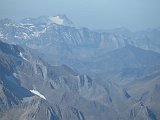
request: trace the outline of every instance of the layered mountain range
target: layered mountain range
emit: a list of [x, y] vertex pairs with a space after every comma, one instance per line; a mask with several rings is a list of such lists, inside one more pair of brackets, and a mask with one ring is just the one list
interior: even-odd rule
[[159, 96], [160, 88], [160, 29], [150, 29], [142, 31], [133, 32], [125, 28], [120, 28], [112, 30], [100, 30], [94, 31], [87, 28], [79, 28], [75, 26], [75, 24], [64, 15], [58, 15], [56, 16], [42, 16], [38, 18], [26, 18], [18, 22], [8, 19], [0, 20], [0, 118], [3, 120], [45, 120], [102, 120], [147, 120], [156, 120], [160, 119], [160, 94]]

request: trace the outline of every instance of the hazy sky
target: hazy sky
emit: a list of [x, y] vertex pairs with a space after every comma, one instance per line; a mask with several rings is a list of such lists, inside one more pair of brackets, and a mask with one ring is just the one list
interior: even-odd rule
[[80, 26], [84, 26], [88, 27], [92, 29], [110, 29], [123, 26], [134, 30], [137, 29], [143, 29], [151, 27], [160, 27], [160, 0], [0, 0], [0, 18], [4, 18], [8, 17], [10, 18], [19, 19], [18, 20], [24, 17], [36, 17], [42, 15], [48, 15], [65, 14], [76, 24]]

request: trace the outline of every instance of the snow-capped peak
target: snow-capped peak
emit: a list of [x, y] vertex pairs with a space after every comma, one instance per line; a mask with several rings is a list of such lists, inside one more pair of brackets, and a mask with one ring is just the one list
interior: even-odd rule
[[54, 24], [68, 26], [74, 26], [73, 22], [69, 19], [65, 16], [67, 15], [56, 15], [54, 16], [41, 16], [37, 18], [26, 18], [21, 20], [21, 24], [28, 25], [32, 25], [32, 26], [36, 25], [34, 26], [39, 25], [45, 25], [46, 23], [47, 26], [51, 24]]
[[48, 17], [50, 23], [58, 24], [59, 25], [70, 26], [74, 26], [73, 22], [69, 19], [65, 16], [67, 15], [58, 15], [56, 16], [52, 16]]
[[58, 16], [52, 16], [54, 17], [50, 17], [48, 18], [52, 21], [51, 22], [59, 25], [63, 25], [64, 23], [64, 19], [63, 19]]

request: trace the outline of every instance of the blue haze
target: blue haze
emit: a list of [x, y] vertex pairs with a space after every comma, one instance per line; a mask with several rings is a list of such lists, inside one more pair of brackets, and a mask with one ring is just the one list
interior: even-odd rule
[[36, 17], [42, 15], [48, 15], [65, 14], [75, 23], [80, 26], [84, 26], [88, 27], [92, 29], [110, 29], [123, 26], [129, 28], [133, 30], [141, 29], [145, 29], [151, 27], [159, 27], [160, 25], [160, 0], [0, 0], [0, 18], [7, 18], [5, 17], [13, 18], [17, 20], [21, 19], [24, 17]]

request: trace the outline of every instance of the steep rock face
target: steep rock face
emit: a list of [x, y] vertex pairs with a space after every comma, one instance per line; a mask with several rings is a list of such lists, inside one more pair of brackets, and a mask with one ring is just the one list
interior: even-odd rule
[[48, 103], [41, 99], [37, 97], [33, 96], [33, 94], [27, 89], [21, 85], [21, 81], [16, 78], [16, 73], [15, 75], [14, 71], [18, 65], [19, 66], [23, 61], [19, 59], [23, 59], [18, 54], [22, 49], [24, 53], [24, 51], [23, 49], [17, 46], [5, 44], [1, 42], [0, 43], [0, 56], [1, 54], [0, 61], [0, 118], [3, 120], [11, 119], [15, 120], [15, 119], [19, 120], [23, 119], [26, 120], [30, 119], [31, 120], [39, 120], [39, 118], [49, 120], [53, 119], [58, 120], [58, 118], [55, 113], [53, 109]]
[[59, 120], [58, 116], [56, 114], [55, 109], [52, 108], [48, 103], [37, 97], [31, 97], [29, 98], [25, 98], [16, 105], [15, 105], [12, 107], [3, 112], [0, 113], [1, 117], [2, 120], [6, 120], [10, 119], [11, 120], [16, 120], [14, 119], [19, 120], [23, 119], [26, 120], [44, 120], [42, 119], [51, 120]]
[[145, 110], [146, 115], [152, 120], [156, 120], [160, 119], [160, 116], [158, 111], [160, 110], [159, 108], [160, 104], [159, 105], [160, 97], [158, 94], [160, 91], [160, 69], [154, 69], [154, 70], [145, 76], [144, 76], [137, 80], [133, 82], [129, 85], [127, 85], [127, 88], [130, 95], [134, 97], [136, 101], [139, 101], [141, 105]]
[[[125, 86], [126, 90], [114, 83], [105, 81], [105, 83], [99, 84], [94, 81], [86, 75], [79, 75], [68, 67], [64, 65], [60, 66], [51, 66], [45, 63], [38, 58], [33, 56], [30, 52], [20, 47], [6, 44], [1, 42], [1, 45], [6, 46], [5, 49], [1, 50], [1, 66], [3, 66], [3, 71], [1, 68], [1, 73], [3, 84], [10, 91], [12, 91], [8, 97], [3, 97], [6, 93], [2, 92], [2, 102], [12, 101], [6, 104], [9, 107], [3, 106], [6, 110], [5, 112], [1, 112], [2, 119], [10, 119], [9, 117], [16, 113], [17, 116], [14, 116], [15, 119], [20, 119], [23, 117], [26, 119], [31, 119], [35, 120], [42, 119], [60, 119], [65, 120], [69, 119], [78, 120], [85, 120], [83, 119], [91, 120], [100, 118], [101, 120], [108, 118], [113, 119], [126, 119], [130, 118], [137, 119], [142, 119], [139, 117], [150, 118], [152, 116], [158, 118], [158, 114], [153, 111], [158, 111], [158, 108], [149, 106], [152, 102], [145, 103], [146, 107], [145, 106], [143, 111], [140, 107], [142, 102], [136, 99], [139, 92], [131, 89], [130, 86]], [[39, 97], [40, 96], [35, 97], [29, 90], [36, 90], [44, 96], [46, 100]], [[144, 116], [140, 116], [136, 115], [148, 109]], [[143, 96], [143, 93], [138, 95], [139, 97]], [[14, 49], [9, 52], [8, 48]], [[132, 111], [135, 109], [139, 109], [138, 111]], [[20, 62], [14, 62], [18, 60]], [[150, 98], [150, 94], [148, 97]], [[158, 89], [158, 87], [155, 88]], [[130, 92], [133, 91], [133, 93]], [[11, 104], [11, 106], [8, 105]]]
[[[105, 99], [106, 97], [104, 93], [100, 94], [103, 87], [99, 85], [99, 86], [94, 83], [87, 75], [79, 75], [66, 66], [65, 65], [61, 66], [50, 66], [39, 59], [35, 57], [28, 51], [20, 47], [13, 45], [9, 45], [5, 43], [0, 42], [1, 46], [7, 46], [0, 50], [1, 56], [1, 72], [2, 80], [13, 94], [16, 98], [12, 100], [16, 104], [13, 108], [2, 106], [8, 110], [6, 112], [2, 112], [2, 119], [10, 119], [6, 116], [11, 116], [16, 109], [19, 114], [23, 114], [25, 118], [31, 117], [36, 120], [36, 119], [43, 118], [40, 114], [47, 110], [50, 113], [42, 114], [47, 117], [43, 119], [51, 119], [52, 115], [57, 119], [67, 120], [68, 119], [78, 120], [89, 119], [95, 119], [98, 117], [104, 119], [107, 117], [111, 119], [116, 119], [117, 117], [116, 113], [110, 105], [107, 106], [103, 105], [104, 103], [103, 99], [95, 99], [99, 95]], [[46, 105], [41, 104], [37, 101], [33, 106], [29, 107], [30, 103], [32, 106], [32, 98], [27, 98], [34, 96], [29, 90], [34, 90], [39, 92], [44, 96], [46, 100], [42, 100]], [[10, 97], [4, 99], [3, 101], [6, 101], [12, 98], [10, 94]], [[31, 111], [26, 113], [22, 113], [23, 110]], [[21, 108], [18, 107], [24, 104], [27, 105]], [[22, 116], [19, 118], [15, 115], [15, 119], [20, 119]], [[12, 52], [7, 49], [13, 49]], [[52, 107], [48, 109], [47, 105]], [[39, 112], [35, 111], [40, 108]], [[20, 100], [16, 103], [16, 99]], [[33, 113], [33, 115], [30, 116], [30, 113]], [[38, 105], [40, 107], [33, 107]], [[54, 108], [55, 106], [55, 110], [51, 110]], [[100, 116], [97, 116], [99, 112]], [[33, 101], [34, 103], [34, 98]]]

